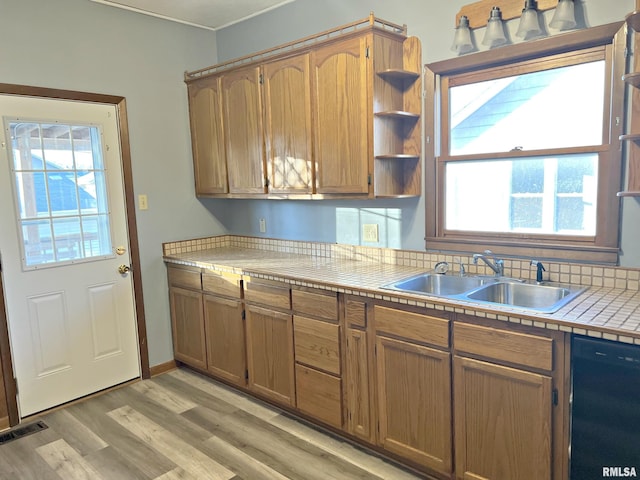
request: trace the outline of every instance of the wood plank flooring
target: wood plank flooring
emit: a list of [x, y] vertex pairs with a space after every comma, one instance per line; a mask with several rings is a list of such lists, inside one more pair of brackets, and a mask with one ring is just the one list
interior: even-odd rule
[[284, 480], [383, 480], [411, 480], [420, 478], [376, 456], [294, 419], [280, 411], [189, 370], [179, 369], [92, 398], [32, 419], [45, 421], [49, 428], [0, 446], [0, 479], [41, 480], [130, 480], [259, 480], [263, 479]]

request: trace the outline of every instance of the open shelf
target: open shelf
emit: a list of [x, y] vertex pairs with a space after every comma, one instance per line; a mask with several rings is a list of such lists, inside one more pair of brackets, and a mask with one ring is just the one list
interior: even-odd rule
[[402, 69], [387, 69], [379, 72], [378, 73], [379, 76], [385, 79], [390, 79], [413, 80], [419, 78], [420, 74], [417, 72], [410, 71]]
[[405, 111], [397, 110], [390, 111], [381, 111], [374, 114], [379, 117], [384, 117], [404, 119], [416, 119], [420, 118], [420, 114]]
[[637, 32], [640, 31], [640, 11], [635, 11], [631, 13], [626, 17], [626, 19], [627, 25], [633, 30]]
[[417, 159], [421, 158], [417, 155], [405, 154], [384, 154], [380, 155], [376, 155], [375, 157], [376, 159], [397, 160], [408, 160]]
[[632, 72], [634, 73], [629, 73], [622, 76], [622, 80], [626, 83], [634, 87], [640, 87], [640, 72]]
[[635, 142], [640, 141], [640, 134], [623, 134], [625, 135], [620, 135], [619, 138], [620, 141], [633, 141]]

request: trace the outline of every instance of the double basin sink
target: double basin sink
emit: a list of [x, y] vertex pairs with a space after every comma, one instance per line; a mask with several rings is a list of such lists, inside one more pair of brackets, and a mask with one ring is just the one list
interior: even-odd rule
[[586, 288], [565, 285], [528, 283], [521, 280], [504, 277], [476, 276], [459, 276], [431, 273], [424, 273], [381, 287], [385, 289], [403, 292], [434, 296], [496, 306], [504, 306], [517, 309], [545, 313], [552, 313], [558, 310], [583, 292]]

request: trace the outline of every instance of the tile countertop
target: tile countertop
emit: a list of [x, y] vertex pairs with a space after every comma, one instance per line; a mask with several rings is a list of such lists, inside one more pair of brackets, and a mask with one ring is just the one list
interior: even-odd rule
[[568, 332], [627, 343], [640, 344], [640, 291], [636, 290], [593, 286], [589, 287], [575, 299], [553, 314], [524, 311], [507, 307], [489, 307], [485, 305], [442, 298], [384, 290], [381, 286], [425, 271], [424, 268], [410, 267], [371, 261], [323, 257], [247, 248], [229, 247], [219, 247], [187, 253], [173, 253], [164, 255], [165, 262], [202, 268], [226, 271], [286, 282], [295, 285], [312, 287], [444, 311], [462, 313], [475, 316]]

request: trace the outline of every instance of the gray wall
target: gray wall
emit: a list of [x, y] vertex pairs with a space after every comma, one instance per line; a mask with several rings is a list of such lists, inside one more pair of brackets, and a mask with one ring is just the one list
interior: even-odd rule
[[[371, 10], [380, 18], [396, 23], [408, 25], [408, 33], [419, 37], [422, 43], [424, 63], [450, 58], [455, 54], [450, 51], [456, 14], [470, 0], [400, 0], [391, 2], [387, 0], [297, 0], [278, 9], [221, 30], [217, 33], [219, 61], [224, 61], [290, 41], [366, 17]], [[203, 202], [232, 233], [280, 238], [344, 243], [345, 238], [351, 243], [359, 244], [359, 226], [341, 221], [346, 211], [350, 219], [358, 218], [361, 224], [377, 218], [381, 233], [379, 246], [419, 250], [424, 250], [425, 216], [425, 204], [423, 196], [419, 199], [360, 201], [305, 202], [301, 201], [207, 201]], [[594, 26], [623, 20], [635, 8], [634, 0], [576, 0], [576, 11], [580, 26]], [[634, 199], [624, 199], [623, 203], [622, 242], [622, 263], [627, 266], [640, 266], [640, 203]], [[518, 21], [513, 20], [507, 23], [511, 39], [518, 40], [514, 35]], [[266, 220], [267, 232], [263, 235], [258, 230], [260, 217]], [[477, 45], [482, 38], [483, 29], [479, 29], [475, 34]], [[554, 10], [552, 10], [543, 14], [547, 25]], [[546, 28], [551, 35], [559, 32]]]
[[161, 256], [161, 242], [224, 233], [224, 229], [215, 218], [194, 196], [187, 103], [183, 72], [217, 62], [215, 33], [83, 0], [0, 0], [0, 82], [126, 96], [135, 194], [148, 194], [149, 210], [137, 212], [150, 358], [151, 366], [173, 359], [165, 269]]

